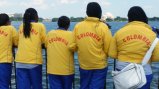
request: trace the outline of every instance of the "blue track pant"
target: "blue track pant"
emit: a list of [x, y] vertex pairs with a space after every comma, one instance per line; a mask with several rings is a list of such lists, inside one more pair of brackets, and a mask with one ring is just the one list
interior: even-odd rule
[[17, 80], [16, 78], [17, 84], [17, 88], [20, 89], [42, 89], [42, 66], [40, 65], [32, 69], [18, 68], [16, 70], [16, 76]]
[[59, 75], [49, 74], [49, 79], [50, 89], [72, 89], [72, 85], [74, 80], [74, 74], [70, 75]]
[[85, 70], [80, 68], [80, 89], [104, 89], [106, 82], [106, 77], [108, 68], [101, 69], [89, 70]]
[[0, 89], [9, 89], [9, 87], [11, 80], [12, 66], [12, 64], [10, 63], [0, 63]]

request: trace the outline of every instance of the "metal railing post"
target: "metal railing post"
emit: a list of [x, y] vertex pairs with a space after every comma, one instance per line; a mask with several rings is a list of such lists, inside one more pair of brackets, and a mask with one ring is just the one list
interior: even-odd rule
[[[14, 63], [13, 70], [14, 68], [15, 78], [15, 85], [16, 89], [17, 89], [17, 85], [16, 78], [16, 68], [15, 55], [15, 48], [17, 48], [13, 46], [12, 49], [13, 56], [14, 60], [13, 65]], [[12, 87], [10, 88], [12, 89]], [[11, 86], [11, 85], [10, 84], [10, 86]]]
[[75, 78], [74, 76], [73, 84], [72, 88], [75, 89]]
[[44, 47], [45, 53], [44, 57], [45, 55], [45, 61], [46, 63], [45, 62], [46, 68], [46, 89], [48, 89], [48, 81], [47, 68], [47, 49], [45, 48]]
[[[115, 72], [116, 68], [116, 59], [114, 59], [114, 68], [113, 68]], [[115, 86], [113, 82], [113, 89], [115, 89]]]

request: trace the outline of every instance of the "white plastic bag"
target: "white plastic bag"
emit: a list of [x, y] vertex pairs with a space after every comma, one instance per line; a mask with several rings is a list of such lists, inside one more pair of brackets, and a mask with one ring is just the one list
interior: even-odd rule
[[144, 85], [146, 84], [146, 78], [144, 70], [142, 65], [134, 63], [132, 63], [128, 65], [120, 71], [112, 71], [112, 74], [115, 86], [116, 89], [135, 89], [140, 88]]

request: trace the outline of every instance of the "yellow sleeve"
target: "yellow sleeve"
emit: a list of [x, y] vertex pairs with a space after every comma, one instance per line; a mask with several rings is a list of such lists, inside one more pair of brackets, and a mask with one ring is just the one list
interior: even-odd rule
[[159, 41], [155, 48], [152, 54], [151, 60], [153, 61], [151, 62], [159, 62]]
[[13, 38], [12, 42], [13, 40], [13, 45], [16, 46], [18, 46], [18, 41], [19, 37], [18, 39], [18, 34], [15, 28], [13, 26], [12, 35], [12, 40]]
[[103, 29], [104, 31], [104, 40], [103, 38], [104, 44], [104, 51], [107, 56], [108, 54], [109, 47], [112, 37], [111, 31], [107, 28], [109, 27]]
[[110, 44], [108, 53], [109, 57], [111, 57], [117, 59], [118, 55], [117, 54], [117, 44], [116, 35], [114, 35], [114, 37], [112, 39]]
[[42, 29], [41, 34], [41, 39], [43, 45], [45, 42], [46, 33], [46, 29], [44, 25], [42, 23], [42, 27], [41, 31]]
[[76, 26], [72, 33], [72, 39], [70, 41], [69, 45], [69, 49], [72, 51], [77, 51], [76, 36]]

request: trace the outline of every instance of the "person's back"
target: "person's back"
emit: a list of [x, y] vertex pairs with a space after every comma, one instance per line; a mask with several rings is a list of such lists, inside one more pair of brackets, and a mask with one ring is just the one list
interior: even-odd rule
[[80, 89], [104, 89], [105, 81], [106, 81], [107, 69], [108, 69], [107, 64], [108, 50], [109, 46], [112, 36], [110, 30], [109, 30], [107, 25], [102, 22], [100, 22], [100, 20], [102, 12], [101, 8], [99, 4], [95, 2], [90, 2], [87, 6], [87, 10], [86, 12], [88, 17], [83, 21], [77, 24], [74, 29], [73, 34], [73, 42], [69, 44], [70, 49], [78, 52], [78, 59], [80, 67]]
[[29, 8], [25, 11], [23, 19], [23, 23], [19, 28], [18, 39], [19, 37], [18, 44], [18, 48], [16, 56], [16, 69], [17, 87], [19, 89], [32, 89], [30, 88], [37, 89], [42, 89], [42, 58], [42, 44], [44, 44], [45, 38], [46, 30], [43, 24], [42, 23], [38, 23], [38, 15], [37, 11], [33, 8]]
[[13, 60], [12, 50], [12, 46], [17, 44], [17, 40], [15, 39], [17, 39], [17, 35], [16, 30], [13, 26], [9, 25], [5, 26], [0, 26], [0, 64], [2, 62], [11, 63]]
[[104, 68], [106, 65], [106, 61], [108, 49], [111, 38], [111, 34], [107, 26], [102, 22], [100, 22], [98, 18], [90, 17], [88, 17], [85, 19], [86, 20], [79, 23], [75, 26], [75, 30], [74, 30], [77, 44], [79, 57], [78, 58], [80, 63], [80, 67], [84, 69], [97, 69]]
[[[135, 21], [128, 23], [125, 27], [121, 28], [117, 33], [116, 31], [114, 38], [116, 42], [116, 43], [114, 46], [114, 44], [111, 44], [111, 48], [113, 47], [115, 48], [112, 49], [116, 49], [115, 46], [116, 44], [117, 46], [118, 47], [117, 50], [113, 50], [111, 49], [110, 54], [111, 57], [113, 57], [117, 56], [117, 59], [121, 60], [119, 61], [130, 62], [141, 63], [142, 60], [145, 54], [151, 45], [151, 44], [155, 38], [156, 36], [156, 34], [152, 31], [150, 26], [142, 22], [136, 21]], [[118, 53], [114, 53], [116, 52], [118, 51]]]
[[[23, 24], [20, 26], [19, 31], [19, 40], [18, 49], [16, 57], [16, 62], [26, 63], [37, 64], [42, 64], [42, 51], [41, 53], [42, 49], [41, 50], [42, 46], [42, 43], [43, 45], [45, 38], [44, 40], [45, 36], [45, 28], [43, 24], [35, 22], [31, 22], [32, 29], [31, 30], [30, 34], [30, 38], [25, 38], [24, 34], [22, 33], [24, 32], [23, 28]], [[23, 55], [24, 54], [26, 55]]]
[[61, 16], [58, 20], [58, 26], [59, 28], [55, 30], [50, 31], [47, 35], [45, 44], [47, 49], [47, 60], [48, 58], [47, 65], [47, 72], [49, 77], [49, 81], [50, 89], [72, 89], [72, 85], [74, 78], [74, 55], [72, 51], [68, 48], [69, 43], [72, 42], [72, 32], [68, 31], [67, 31], [70, 25], [70, 20], [69, 18], [65, 16]]
[[[109, 56], [113, 58], [117, 59], [116, 66], [115, 70], [119, 71], [121, 70], [131, 63], [136, 63], [140, 64], [142, 61], [146, 53], [157, 36], [156, 35], [148, 24], [148, 19], [144, 11], [141, 7], [137, 6], [133, 6], [135, 7], [131, 7], [128, 13], [128, 17], [129, 23], [125, 25], [125, 26], [115, 33], [110, 45], [111, 45], [109, 49]], [[152, 72], [150, 63], [154, 61], [159, 61], [159, 43], [155, 48], [153, 52], [150, 60], [149, 63], [143, 66], [145, 73], [145, 74], [147, 81], [145, 85], [140, 88], [141, 89], [148, 89], [150, 88], [150, 84], [152, 80], [153, 75]]]
[[14, 60], [12, 50], [14, 45], [15, 47], [17, 44], [17, 34], [16, 30], [13, 26], [12, 27], [10, 23], [9, 16], [7, 14], [3, 13], [1, 13], [0, 16], [0, 88], [3, 89], [9, 89], [11, 79], [12, 67], [12, 61]]
[[62, 29], [58, 29], [56, 30], [50, 31], [47, 36], [47, 49], [48, 63], [47, 65], [48, 69], [48, 73], [50, 74], [65, 75], [74, 74], [74, 65], [73, 52], [70, 51], [67, 46], [68, 46], [69, 43], [72, 39], [72, 32], [63, 30]]

